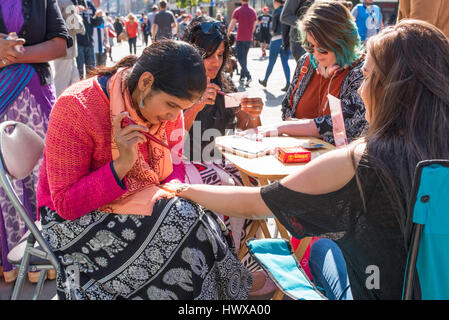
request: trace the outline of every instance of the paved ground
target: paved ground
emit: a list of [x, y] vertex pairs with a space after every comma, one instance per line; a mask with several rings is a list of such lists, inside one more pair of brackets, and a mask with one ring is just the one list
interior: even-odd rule
[[[248, 67], [252, 76], [253, 81], [247, 89], [239, 85], [239, 91], [248, 91], [250, 96], [257, 96], [263, 99], [265, 106], [261, 116], [262, 124], [269, 124], [277, 122], [281, 120], [281, 115], [280, 104], [285, 95], [281, 89], [285, 86], [286, 82], [279, 58], [270, 77], [266, 89], [258, 83], [258, 79], [263, 79], [268, 62], [268, 58], [261, 59], [261, 52], [260, 48], [253, 48], [249, 50], [248, 63]], [[55, 280], [50, 281], [46, 280], [40, 299], [45, 300], [50, 300], [56, 295]], [[0, 280], [0, 300], [9, 300], [13, 289], [14, 283], [5, 283], [3, 277]], [[114, 45], [112, 54], [114, 61], [118, 61], [129, 53], [128, 44]], [[31, 299], [35, 286], [26, 280], [24, 286], [20, 299]], [[289, 62], [291, 76], [293, 76], [296, 64], [292, 57]], [[238, 85], [239, 76], [234, 74], [233, 79], [236, 85]], [[142, 52], [143, 47], [138, 45], [137, 50], [138, 55]], [[113, 64], [108, 58], [108, 65]]]

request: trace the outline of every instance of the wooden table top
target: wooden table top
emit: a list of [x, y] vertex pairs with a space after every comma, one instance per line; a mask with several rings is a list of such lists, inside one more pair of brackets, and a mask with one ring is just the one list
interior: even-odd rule
[[[255, 158], [248, 158], [222, 151], [221, 151], [226, 159], [232, 163], [241, 171], [251, 176], [258, 178], [267, 179], [272, 181], [281, 179], [286, 176], [296, 172], [300, 168], [307, 163], [297, 163], [285, 164], [280, 161], [273, 155], [267, 155]], [[298, 145], [303, 141], [311, 142], [324, 145], [323, 148], [312, 150], [312, 160], [317, 157], [325, 153], [335, 149], [335, 146], [317, 138], [311, 137], [290, 137], [283, 136], [279, 137], [264, 137], [263, 142], [270, 146], [285, 145], [286, 139], [293, 139], [298, 140]], [[216, 143], [225, 137], [216, 137]]]

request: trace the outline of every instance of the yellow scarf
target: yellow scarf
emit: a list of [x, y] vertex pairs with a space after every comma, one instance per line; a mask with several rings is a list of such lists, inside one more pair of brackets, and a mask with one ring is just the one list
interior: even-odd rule
[[[160, 189], [157, 185], [172, 173], [173, 168], [170, 150], [149, 139], [145, 144], [148, 147], [149, 161], [145, 161], [144, 157], [141, 151], [141, 144], [139, 144], [138, 158], [132, 168], [125, 176], [125, 183], [127, 187], [127, 191], [122, 197], [99, 209], [100, 211], [121, 214], [151, 215], [155, 202], [163, 196], [170, 197], [166, 192]], [[167, 144], [165, 122], [158, 125], [152, 125], [140, 118], [133, 107], [129, 91], [124, 84], [124, 77], [127, 69], [121, 68], [112, 76], [108, 82], [108, 88], [110, 100], [110, 113], [111, 125], [114, 118], [121, 112], [126, 111], [134, 122], [149, 128], [149, 133], [162, 142]], [[111, 151], [113, 161], [119, 157], [119, 152], [114, 140], [112, 129], [111, 132]]]

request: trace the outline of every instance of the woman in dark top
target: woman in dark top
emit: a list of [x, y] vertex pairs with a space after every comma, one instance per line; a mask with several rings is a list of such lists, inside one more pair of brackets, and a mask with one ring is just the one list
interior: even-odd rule
[[[346, 263], [352, 294], [355, 299], [401, 299], [406, 256], [405, 238], [405, 228], [409, 206], [414, 169], [419, 161], [427, 159], [449, 159], [449, 78], [449, 42], [440, 30], [425, 22], [416, 20], [404, 20], [369, 39], [367, 46], [367, 58], [362, 70], [364, 79], [359, 92], [367, 108], [366, 119], [371, 125], [364, 137], [344, 148], [329, 152], [312, 161], [293, 174], [271, 185], [260, 188], [195, 186], [169, 186], [180, 196], [197, 202], [218, 213], [256, 219], [276, 216], [294, 237], [319, 236], [333, 239], [341, 249]], [[378, 282], [371, 279], [375, 269]]]
[[119, 17], [115, 17], [113, 26], [114, 26], [115, 31], [117, 35], [117, 36], [121, 34], [123, 31], [124, 30], [123, 27], [122, 23], [120, 21]]
[[257, 27], [254, 35], [258, 35], [261, 48], [262, 52], [262, 57], [263, 59], [266, 55], [266, 49], [270, 43], [271, 37], [270, 31], [270, 27], [272, 22], [272, 16], [269, 14], [270, 8], [266, 6], [263, 9], [263, 14], [258, 16], [258, 20]]
[[[224, 159], [221, 154], [214, 146], [214, 137], [226, 135], [237, 129], [242, 130], [255, 127], [261, 124], [259, 116], [262, 110], [263, 102], [261, 98], [257, 97], [241, 98], [239, 108], [226, 108], [224, 96], [217, 91], [229, 93], [237, 91], [231, 80], [224, 74], [223, 69], [228, 62], [230, 47], [224, 24], [211, 18], [200, 17], [193, 20], [184, 34], [183, 40], [196, 46], [203, 55], [207, 75], [210, 80], [205, 93], [200, 101], [184, 112], [184, 129], [190, 133], [184, 137], [184, 155], [189, 161], [182, 162], [186, 175], [179, 180], [194, 184], [226, 185], [224, 184], [243, 185], [238, 169]], [[238, 251], [243, 244], [242, 240], [253, 225], [252, 220], [231, 218], [224, 216], [223, 220], [231, 232]], [[247, 254], [241, 261], [251, 272], [259, 268], [253, 259]], [[266, 290], [274, 289], [270, 282], [263, 280], [262, 283], [267, 283]], [[261, 295], [264, 290], [255, 293]]]
[[[214, 135], [208, 139], [203, 139], [205, 131], [209, 129], [215, 129], [219, 131], [219, 135], [225, 135], [227, 130], [233, 130], [238, 129], [242, 130], [256, 127], [261, 124], [259, 116], [261, 114], [263, 103], [261, 98], [255, 98], [251, 99], [245, 98], [241, 100], [241, 107], [237, 108], [225, 108], [224, 96], [216, 93], [220, 91], [228, 93], [237, 91], [232, 81], [224, 74], [223, 69], [228, 62], [230, 49], [229, 40], [226, 34], [226, 29], [222, 23], [211, 18], [204, 17], [194, 18], [185, 32], [183, 40], [193, 44], [202, 51], [204, 57], [207, 74], [210, 81], [208, 88], [201, 101], [184, 113], [185, 128], [190, 134], [190, 147], [187, 155], [190, 160], [206, 162], [221, 159], [221, 153], [215, 152], [203, 153], [205, 147], [209, 145], [217, 135]], [[194, 135], [195, 126], [200, 126], [201, 136]]]
[[[67, 50], [72, 44], [72, 38], [70, 38], [60, 11], [56, 1], [46, 0], [37, 1], [25, 0], [5, 0], [0, 2], [0, 122], [11, 120], [21, 122], [32, 128], [36, 133], [45, 139], [50, 111], [56, 99], [56, 93], [51, 74], [49, 61], [66, 56]], [[0, 222], [2, 253], [2, 263], [6, 281], [12, 281], [17, 277], [12, 265], [8, 263], [7, 258], [8, 251], [16, 245], [26, 230], [24, 226], [9, 200], [4, 195], [3, 189], [0, 188]], [[34, 216], [36, 209], [34, 190], [37, 183], [37, 167], [35, 172], [28, 177], [20, 181], [15, 181], [16, 190], [21, 200]], [[7, 40], [6, 36], [11, 33], [15, 33], [18, 40]]]

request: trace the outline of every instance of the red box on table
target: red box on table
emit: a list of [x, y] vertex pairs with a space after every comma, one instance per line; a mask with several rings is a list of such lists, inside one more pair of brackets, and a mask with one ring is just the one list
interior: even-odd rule
[[299, 146], [295, 147], [279, 147], [275, 148], [275, 157], [280, 161], [284, 163], [294, 163], [309, 162], [311, 159], [311, 151], [305, 149]]

